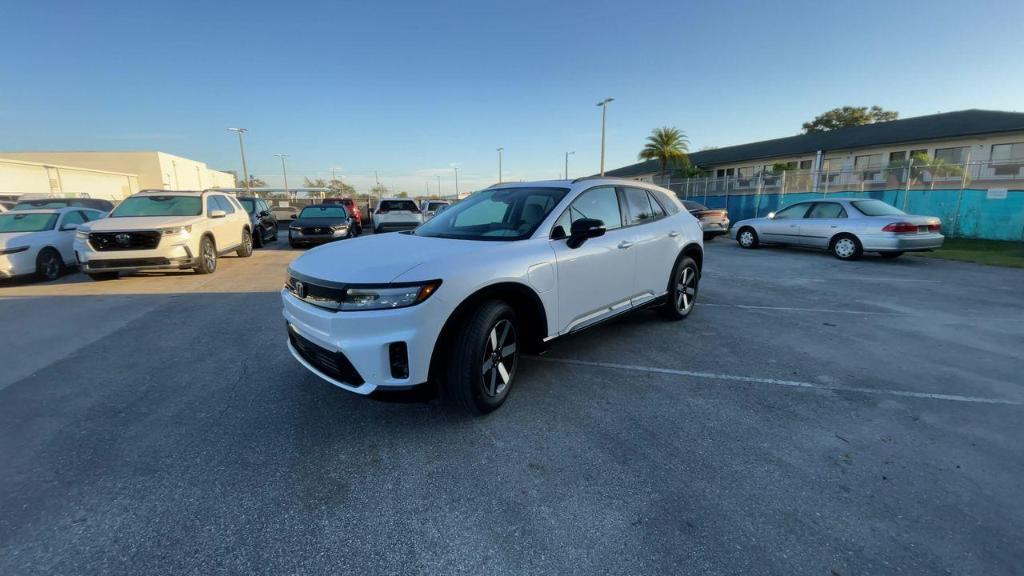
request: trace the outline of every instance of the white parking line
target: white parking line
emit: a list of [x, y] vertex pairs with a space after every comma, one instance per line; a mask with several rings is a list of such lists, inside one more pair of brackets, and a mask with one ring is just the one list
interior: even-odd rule
[[732, 307], [744, 309], [784, 311], [810, 312], [831, 313], [855, 314], [864, 315], [909, 315], [908, 313], [884, 311], [863, 311], [844, 309], [827, 309], [815, 308], [793, 307], [760, 306], [756, 305], [709, 303], [699, 303], [699, 306], [724, 307]]
[[1024, 405], [1024, 402], [1009, 400], [968, 396], [868, 388], [849, 386], [824, 384], [792, 380], [756, 377], [642, 366], [539, 356], [531, 357], [546, 362], [616, 369], [708, 379], [812, 389], [878, 394], [905, 397], [973, 403], [1011, 405], [1015, 406]]

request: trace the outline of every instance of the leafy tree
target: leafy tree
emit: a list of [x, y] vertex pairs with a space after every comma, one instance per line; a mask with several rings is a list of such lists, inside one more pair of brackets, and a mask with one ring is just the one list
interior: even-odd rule
[[371, 187], [370, 192], [371, 197], [382, 197], [388, 195], [388, 189], [383, 185], [378, 183]]
[[[249, 188], [262, 188], [267, 186], [267, 184], [264, 180], [250, 174], [249, 181]], [[243, 179], [238, 186], [240, 188], [246, 188], [245, 183]]]
[[864, 107], [857, 107], [845, 106], [830, 110], [816, 117], [811, 122], [805, 122], [802, 126], [805, 133], [818, 133], [842, 128], [896, 120], [899, 112], [893, 111], [887, 111], [878, 106]]
[[401, 191], [397, 193], [396, 196], [400, 198], [407, 198], [409, 197], [408, 193], [404, 191]]
[[689, 142], [684, 132], [674, 127], [661, 127], [653, 130], [644, 147], [638, 155], [640, 160], [659, 160], [660, 173], [664, 174], [667, 168], [671, 166], [685, 167], [690, 164], [687, 154]]

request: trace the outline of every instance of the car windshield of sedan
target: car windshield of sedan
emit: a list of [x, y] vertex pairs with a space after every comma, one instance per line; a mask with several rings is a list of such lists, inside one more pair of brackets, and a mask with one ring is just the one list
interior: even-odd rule
[[509, 241], [529, 238], [552, 210], [568, 192], [568, 188], [525, 187], [489, 189], [476, 193], [441, 213], [416, 229], [413, 233], [419, 236], [488, 241]]
[[109, 215], [113, 218], [122, 217], [148, 217], [171, 216], [199, 216], [202, 211], [202, 199], [197, 196], [166, 196], [155, 195], [151, 196], [138, 196], [129, 198], [124, 201]]
[[0, 233], [35, 232], [49, 230], [53, 229], [58, 217], [58, 214], [48, 213], [9, 213], [0, 215]]
[[882, 201], [875, 199], [868, 200], [852, 201], [851, 203], [858, 211], [867, 216], [894, 216], [905, 215], [906, 213]]
[[324, 218], [343, 219], [349, 217], [344, 205], [338, 204], [335, 205], [313, 206], [308, 206], [301, 211], [299, 218]]

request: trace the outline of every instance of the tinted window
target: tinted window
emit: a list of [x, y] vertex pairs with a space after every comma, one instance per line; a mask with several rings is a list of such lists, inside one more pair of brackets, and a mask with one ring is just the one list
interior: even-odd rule
[[62, 229], [68, 225], [75, 224], [80, 225], [86, 222], [86, 220], [81, 211], [76, 211], [72, 212], [69, 212], [65, 214], [61, 223]]
[[209, 210], [222, 210], [228, 214], [235, 213], [235, 209], [225, 196], [215, 195], [209, 198]]
[[149, 195], [130, 197], [121, 203], [109, 216], [114, 217], [185, 216], [195, 216], [201, 214], [202, 200], [197, 196], [166, 196]]
[[391, 211], [402, 210], [415, 212], [418, 211], [415, 203], [411, 200], [385, 200], [381, 202], [380, 209]]
[[652, 221], [656, 218], [648, 195], [646, 190], [637, 188], [625, 188], [624, 193], [627, 211], [627, 225], [633, 225], [640, 224]]
[[796, 219], [803, 218], [810, 206], [809, 202], [804, 204], [796, 204], [781, 210], [777, 212], [774, 218], [778, 220], [787, 219]]
[[252, 214], [258, 209], [258, 203], [256, 199], [250, 198], [240, 198], [239, 201], [247, 213]]
[[414, 234], [424, 236], [481, 240], [515, 240], [529, 238], [569, 190], [563, 188], [500, 188], [481, 191], [438, 214], [416, 230]]
[[846, 214], [844, 209], [841, 204], [835, 203], [816, 203], [806, 216], [806, 218], [831, 219], [840, 218], [845, 218]]
[[862, 213], [867, 216], [889, 216], [904, 215], [904, 212], [880, 200], [871, 199], [871, 200], [854, 201], [850, 203]]
[[104, 218], [104, 214], [99, 211], [88, 210], [84, 210], [86, 211], [82, 211], [82, 214], [86, 221], [86, 222]]
[[660, 200], [661, 205], [668, 215], [674, 215], [680, 211], [679, 201], [673, 194], [672, 196], [660, 190], [649, 190], [656, 200]]
[[334, 205], [308, 206], [303, 209], [298, 217], [302, 218], [329, 218], [344, 219], [349, 216], [343, 204], [336, 204]]
[[561, 226], [565, 234], [569, 234], [571, 230], [571, 223], [582, 218], [593, 218], [603, 221], [606, 229], [610, 230], [622, 227], [620, 208], [614, 187], [601, 187], [589, 190], [576, 199], [557, 221], [555, 226]]
[[649, 196], [649, 200], [655, 219], [657, 219], [665, 216], [665, 211], [654, 196], [649, 190], [648, 192]]
[[52, 213], [10, 213], [0, 214], [0, 233], [13, 232], [33, 232], [51, 230], [56, 223], [59, 215]]

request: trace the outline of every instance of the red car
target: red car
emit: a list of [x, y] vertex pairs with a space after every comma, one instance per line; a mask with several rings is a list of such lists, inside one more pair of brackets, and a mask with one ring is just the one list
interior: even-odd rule
[[355, 234], [360, 236], [363, 226], [363, 221], [360, 209], [353, 199], [349, 198], [327, 198], [322, 201], [322, 204], [343, 204], [353, 217], [356, 224], [356, 229]]

